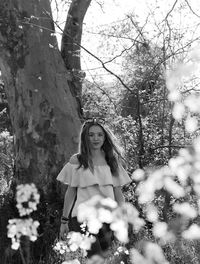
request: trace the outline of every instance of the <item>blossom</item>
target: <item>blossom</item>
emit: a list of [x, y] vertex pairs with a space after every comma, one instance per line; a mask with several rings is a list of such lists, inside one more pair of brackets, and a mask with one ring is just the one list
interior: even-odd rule
[[120, 219], [119, 219], [115, 221], [110, 224], [111, 231], [112, 230], [113, 230], [115, 235], [119, 241], [123, 243], [127, 243], [128, 241], [128, 226], [126, 222]]
[[185, 230], [182, 234], [183, 238], [192, 240], [193, 239], [200, 239], [200, 226], [196, 225], [198, 224], [193, 224], [187, 229], [189, 230]]
[[185, 104], [189, 109], [191, 112], [195, 113], [199, 113], [200, 109], [200, 97], [195, 95], [189, 95], [185, 100]]
[[110, 208], [111, 209], [115, 209], [117, 206], [117, 202], [112, 199], [109, 197], [102, 199], [102, 198], [101, 196], [100, 202], [102, 206], [105, 206]]
[[142, 227], [144, 226], [145, 222], [142, 218], [139, 217], [139, 213], [137, 209], [132, 204], [128, 203], [124, 203], [119, 207], [121, 211], [121, 218], [125, 220], [128, 223], [132, 224], [134, 231], [138, 232], [141, 228]]
[[152, 181], [148, 180], [144, 182], [142, 182], [140, 183], [137, 188], [136, 191], [139, 195], [139, 199], [138, 197], [139, 203], [143, 204], [151, 201], [155, 198], [154, 197], [155, 188], [153, 184], [149, 184], [149, 185], [148, 187], [148, 183], [152, 183], [150, 182]]
[[140, 169], [136, 169], [132, 174], [131, 178], [136, 181], [139, 181], [144, 180], [145, 174], [144, 170]]
[[176, 103], [174, 106], [172, 114], [173, 114], [173, 116], [176, 120], [180, 120], [182, 119], [185, 112], [185, 106], [181, 103]]
[[154, 236], [159, 238], [164, 237], [167, 233], [168, 226], [167, 225], [165, 222], [157, 222], [154, 224], [153, 231]]
[[169, 93], [168, 98], [170, 101], [177, 101], [181, 99], [181, 95], [179, 91], [174, 89], [175, 90], [171, 90]]
[[56, 251], [57, 251], [61, 254], [63, 254], [67, 252], [70, 252], [70, 250], [66, 242], [67, 241], [58, 241], [54, 247], [52, 248]]
[[188, 117], [185, 122], [185, 127], [187, 131], [187, 132], [191, 133], [195, 132], [195, 131], [198, 127], [198, 122], [196, 118], [194, 117]]
[[185, 192], [183, 188], [177, 183], [169, 177], [166, 177], [164, 180], [164, 185], [167, 191], [171, 193], [175, 198], [179, 198], [184, 196], [185, 194]]
[[96, 207], [90, 206], [86, 203], [81, 203], [78, 207], [78, 215], [77, 217], [79, 222], [84, 222], [85, 220], [85, 222], [89, 219], [87, 218], [93, 217], [93, 218], [97, 216], [97, 212], [95, 208]]
[[102, 226], [102, 223], [98, 218], [92, 217], [90, 219], [89, 218], [87, 222], [88, 230], [89, 232], [93, 234], [98, 234], [98, 233]]
[[179, 204], [177, 203], [173, 205], [173, 210], [177, 213], [182, 215], [188, 218], [194, 219], [193, 218], [197, 217], [197, 213], [195, 209], [196, 208], [193, 208], [189, 203], [183, 202], [185, 203], [179, 203]]
[[145, 256], [148, 261], [148, 263], [154, 263], [167, 264], [170, 262], [167, 262], [165, 258], [162, 250], [160, 246], [156, 244], [151, 242], [147, 242], [145, 246]]
[[149, 204], [146, 209], [146, 215], [148, 220], [152, 222], [156, 222], [158, 219], [158, 213], [157, 209], [153, 204]]
[[132, 263], [137, 264], [149, 264], [149, 263], [145, 258], [144, 256], [139, 253], [137, 249], [133, 248], [130, 250], [130, 256]]
[[82, 234], [78, 232], [70, 232], [68, 235], [68, 245], [69, 249], [73, 252], [79, 249], [80, 248], [84, 250], [89, 250], [91, 247], [92, 243], [94, 243], [96, 239], [95, 238], [94, 236], [87, 234]]
[[36, 240], [38, 235], [37, 230], [39, 223], [38, 221], [33, 221], [32, 217], [27, 219], [10, 219], [9, 222], [8, 227], [7, 225], [8, 232], [7, 234], [10, 239], [11, 237], [12, 242], [12, 246], [11, 247], [16, 250], [18, 249], [20, 244], [20, 240], [21, 236], [27, 236], [31, 241], [35, 241]]
[[37, 205], [39, 202], [40, 195], [39, 195], [36, 187], [35, 184], [31, 183], [33, 184], [22, 184], [17, 186], [16, 199], [17, 203], [16, 207], [18, 208], [20, 216], [28, 215], [32, 212], [36, 210], [37, 210]]
[[119, 206], [118, 206], [116, 202], [110, 198], [104, 198], [100, 196], [96, 196], [89, 200], [84, 203], [80, 204], [78, 208], [78, 220], [81, 222], [85, 222], [87, 226], [87, 230], [92, 234], [97, 234], [102, 227], [104, 223], [110, 224], [110, 228], [114, 231], [115, 236], [122, 242], [128, 242], [128, 227], [129, 223], [132, 224], [134, 231], [138, 231], [145, 223], [143, 219], [139, 218], [139, 213], [135, 207], [128, 203], [125, 203]]
[[7, 139], [7, 138], [11, 138], [10, 133], [7, 131], [2, 131], [0, 134], [0, 138]]
[[103, 208], [99, 208], [98, 213], [98, 219], [102, 222], [107, 223], [111, 223], [113, 220], [113, 215], [111, 211]]

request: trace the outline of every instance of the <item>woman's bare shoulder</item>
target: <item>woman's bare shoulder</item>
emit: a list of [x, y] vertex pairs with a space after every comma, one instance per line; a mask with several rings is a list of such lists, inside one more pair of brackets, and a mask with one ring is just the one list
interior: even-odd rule
[[69, 161], [69, 163], [74, 164], [79, 164], [78, 155], [79, 154], [75, 154], [72, 156], [71, 157]]

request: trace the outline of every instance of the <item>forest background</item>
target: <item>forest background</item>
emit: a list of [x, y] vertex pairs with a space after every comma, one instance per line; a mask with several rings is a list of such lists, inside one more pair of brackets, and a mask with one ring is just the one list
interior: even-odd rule
[[[0, 0], [0, 67], [1, 71], [0, 94], [0, 120], [1, 124], [0, 145], [1, 150], [0, 181], [1, 212], [0, 233], [2, 263], [21, 263], [20, 252], [10, 249], [10, 241], [7, 237], [7, 227], [8, 219], [14, 218], [18, 215], [15, 205], [15, 186], [22, 183], [35, 183], [40, 192], [41, 200], [38, 210], [33, 217], [40, 222], [39, 238], [31, 247], [31, 263], [58, 263], [63, 260], [51, 249], [57, 237], [64, 190], [55, 180], [57, 174], [63, 165], [77, 149], [79, 128], [84, 119], [95, 117], [99, 118], [109, 125], [120, 141], [124, 150], [128, 172], [132, 175], [136, 171], [143, 175], [140, 180], [134, 175], [132, 184], [123, 190], [127, 201], [134, 205], [145, 220], [145, 241], [154, 241], [162, 247], [166, 259], [171, 263], [199, 263], [199, 242], [187, 240], [181, 234], [200, 219], [198, 214], [193, 217], [184, 215], [183, 211], [174, 212], [173, 207], [176, 202], [187, 202], [198, 211], [199, 192], [194, 187], [199, 181], [189, 178], [192, 174], [198, 175], [198, 144], [194, 140], [198, 139], [199, 95], [199, 42], [200, 8], [196, 1], [183, 0], [179, 1], [152, 1], [146, 5], [141, 3], [138, 13], [137, 8], [139, 4], [135, 2], [135, 8], [128, 11], [116, 21], [102, 24], [103, 17], [96, 13], [112, 12], [112, 5], [123, 5], [116, 0], [107, 2], [101, 1], [28, 1], [18, 0], [5, 2]], [[155, 221], [148, 219], [148, 207], [140, 196], [140, 191], [136, 192], [141, 180], [152, 179], [153, 172], [168, 164], [173, 168], [180, 165], [181, 172], [175, 171], [174, 182], [181, 185], [186, 192], [181, 196], [178, 187], [170, 188], [173, 184], [166, 183], [158, 188], [154, 182], [155, 198], [151, 199], [157, 208], [158, 218], [155, 223], [166, 222], [176, 238], [164, 245], [155, 240], [156, 234], [151, 232]], [[144, 230], [136, 236], [131, 233], [128, 248], [134, 247], [142, 254]], [[185, 154], [178, 151], [184, 148], [189, 155], [190, 174], [185, 167], [186, 161], [175, 160], [173, 167], [173, 157], [185, 158]], [[130, 259], [121, 253], [121, 258], [128, 263]], [[188, 181], [181, 181], [179, 177], [183, 178], [184, 170]], [[96, 19], [100, 19], [99, 26], [92, 22]], [[143, 192], [148, 196], [150, 192], [143, 187]], [[185, 218], [191, 221], [185, 226]], [[163, 176], [163, 171], [158, 174]]]

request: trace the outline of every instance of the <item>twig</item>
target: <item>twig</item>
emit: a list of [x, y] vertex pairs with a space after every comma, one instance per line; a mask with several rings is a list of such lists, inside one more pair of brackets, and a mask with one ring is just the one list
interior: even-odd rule
[[118, 79], [121, 84], [128, 90], [132, 93], [132, 91], [124, 82], [119, 76], [110, 70], [106, 67], [104, 62], [99, 58], [87, 49], [77, 42], [73, 40], [74, 39], [60, 28], [60, 27], [53, 19], [49, 14], [49, 13], [44, 10], [46, 14], [50, 17], [53, 23], [55, 23], [55, 24], [63, 33], [64, 34], [70, 38], [74, 41], [74, 45], [75, 44], [81, 48], [94, 58], [101, 63], [101, 64], [103, 68], [117, 79]]
[[193, 14], [199, 18], [200, 18], [200, 14], [199, 16], [193, 9], [187, 0], [185, 0], [186, 3]]
[[167, 20], [168, 17], [175, 7], [178, 1], [179, 0], [176, 0], [173, 5], [169, 12], [167, 14], [163, 21]]

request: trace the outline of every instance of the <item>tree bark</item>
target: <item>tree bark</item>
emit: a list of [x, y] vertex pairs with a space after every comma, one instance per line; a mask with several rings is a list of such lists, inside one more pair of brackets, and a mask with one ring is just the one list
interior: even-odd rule
[[80, 49], [81, 42], [83, 23], [84, 18], [88, 8], [92, 0], [72, 0], [68, 14], [63, 34], [61, 45], [61, 53], [64, 60], [66, 66], [71, 76], [71, 80], [67, 80], [72, 93], [76, 98], [81, 107], [82, 106], [81, 101], [82, 85], [82, 81], [86, 74], [81, 70], [81, 64], [80, 57], [81, 47]]
[[[69, 87], [68, 82], [71, 78], [67, 70], [62, 57], [58, 49], [56, 37], [54, 35], [54, 26], [51, 17], [51, 10], [49, 0], [0, 0], [0, 68], [7, 96], [14, 137], [15, 165], [14, 177], [17, 184], [34, 182], [42, 195], [37, 217], [40, 222], [40, 236], [34, 244], [34, 259], [38, 259], [48, 257], [52, 248], [52, 242], [57, 235], [57, 227], [60, 222], [55, 218], [59, 216], [59, 210], [61, 205], [60, 200], [63, 196], [63, 191], [57, 183], [55, 179], [60, 169], [73, 153], [77, 151], [79, 132], [81, 124], [80, 119], [80, 107], [77, 102]], [[3, 263], [1, 258], [10, 258], [4, 252], [8, 244], [6, 237], [6, 224], [8, 219], [16, 216], [14, 201], [0, 208], [0, 238], [1, 242], [0, 257], [0, 262]], [[15, 256], [11, 256], [12, 261], [7, 263], [22, 263]], [[9, 251], [10, 244], [6, 251]]]
[[45, 192], [50, 193], [54, 191], [55, 181], [55, 177], [58, 171], [71, 154], [77, 151], [78, 141], [78, 136], [80, 125], [78, 104], [71, 93], [68, 84], [68, 75], [62, 58], [58, 50], [56, 38], [52, 34], [54, 31], [53, 23], [47, 14], [51, 14], [50, 4], [48, 0], [16, 0], [8, 1], [0, 0], [0, 66], [9, 104], [10, 114], [15, 136], [15, 176], [18, 182], [33, 182]]

